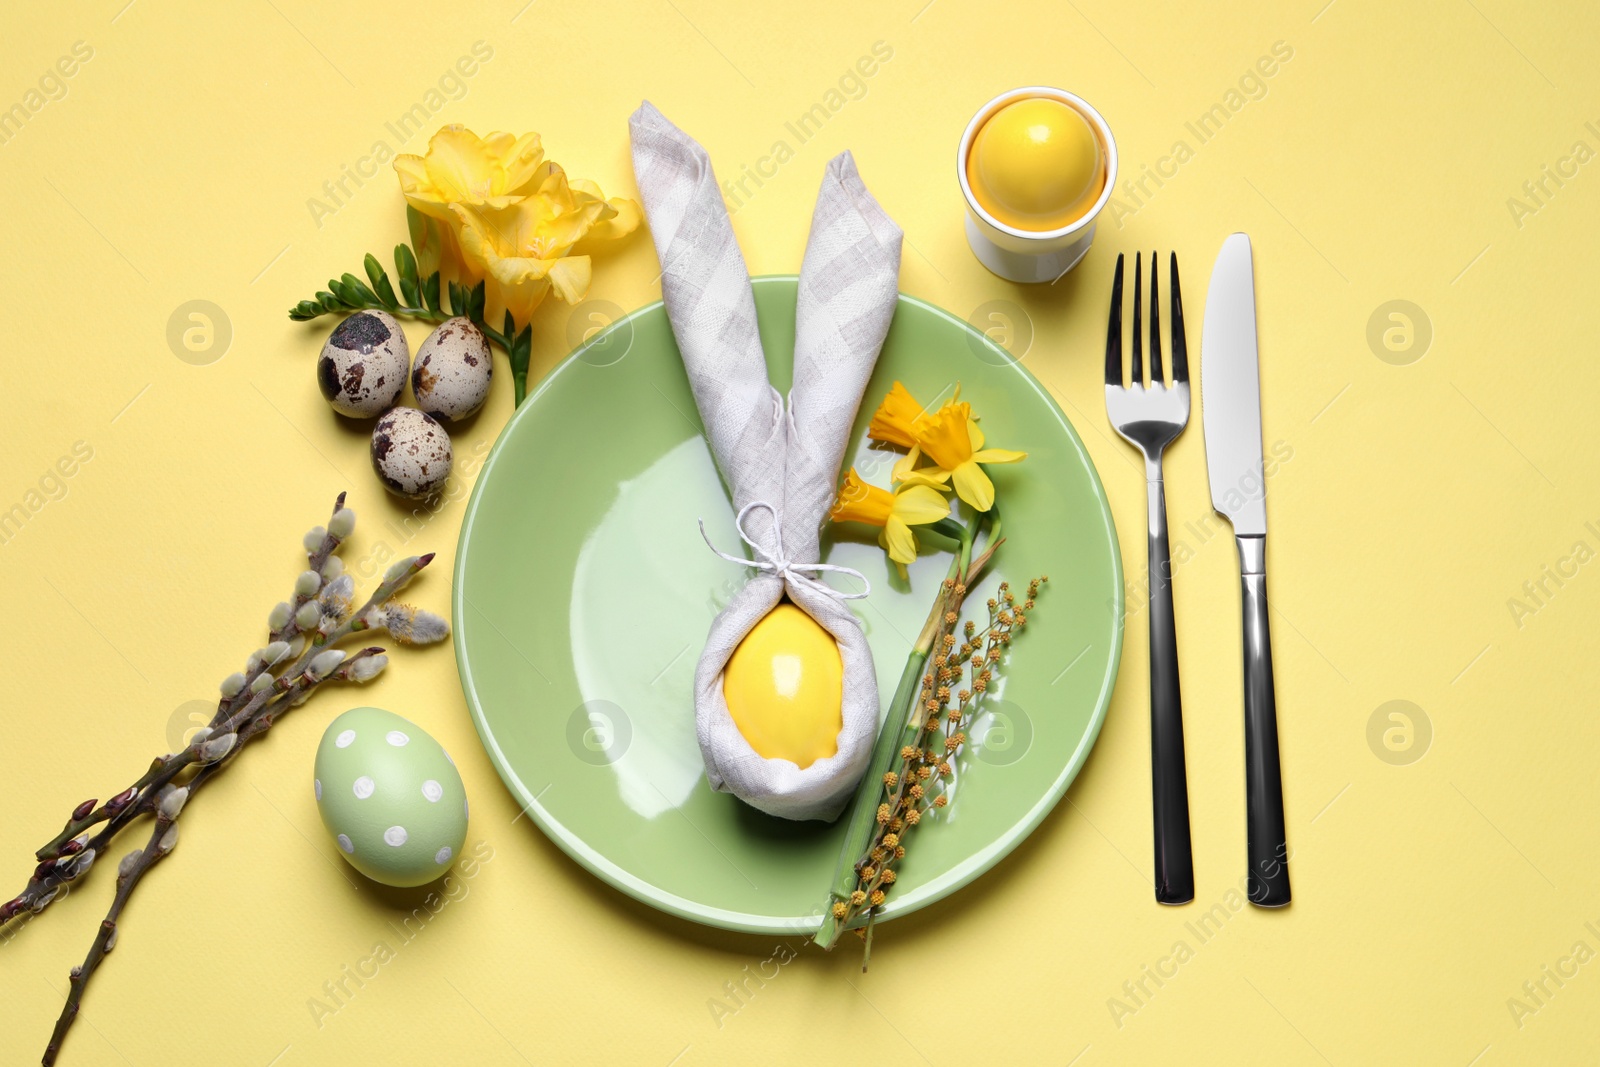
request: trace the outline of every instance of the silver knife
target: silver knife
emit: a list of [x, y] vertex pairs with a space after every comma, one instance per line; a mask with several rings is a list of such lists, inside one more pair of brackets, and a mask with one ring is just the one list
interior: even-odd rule
[[1266, 511], [1256, 319], [1251, 243], [1247, 234], [1235, 232], [1224, 241], [1210, 279], [1202, 337], [1200, 370], [1203, 428], [1213, 508], [1229, 519], [1235, 532], [1241, 568], [1247, 797], [1248, 895], [1252, 903], [1266, 907], [1286, 906], [1291, 898], [1278, 742], [1265, 571]]

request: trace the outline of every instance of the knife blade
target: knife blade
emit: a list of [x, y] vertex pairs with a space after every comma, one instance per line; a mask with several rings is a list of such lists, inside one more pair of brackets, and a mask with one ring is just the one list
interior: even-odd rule
[[1255, 299], [1251, 242], [1247, 234], [1237, 232], [1226, 239], [1216, 261], [1208, 290], [1202, 337], [1201, 384], [1204, 438], [1213, 508], [1229, 518], [1237, 535], [1266, 535], [1266, 520]]
[[1207, 295], [1200, 364], [1203, 425], [1209, 483], [1214, 508], [1229, 519], [1234, 529], [1240, 559], [1247, 812], [1248, 898], [1259, 907], [1280, 907], [1291, 900], [1265, 573], [1266, 489], [1263, 468], [1259, 366], [1251, 241], [1245, 233], [1235, 233], [1226, 239], [1216, 261]]

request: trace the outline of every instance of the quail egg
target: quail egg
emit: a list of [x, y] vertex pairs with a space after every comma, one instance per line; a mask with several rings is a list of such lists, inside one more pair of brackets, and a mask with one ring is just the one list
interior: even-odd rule
[[405, 497], [425, 497], [441, 489], [449, 478], [452, 462], [452, 448], [448, 435], [437, 421], [421, 411], [406, 407], [396, 407], [384, 414], [375, 425], [370, 449], [373, 465], [380, 479], [390, 491]]
[[487, 398], [492, 376], [492, 359], [487, 339], [479, 327], [465, 317], [454, 317], [441, 324], [419, 347], [410, 379], [417, 404], [423, 412], [443, 421], [461, 420], [476, 411]]
[[324, 346], [317, 365], [318, 382], [324, 396], [338, 413], [355, 418], [371, 418], [394, 406], [403, 390], [410, 362], [409, 348], [401, 327], [393, 317], [382, 311], [361, 311], [346, 318], [334, 329]]

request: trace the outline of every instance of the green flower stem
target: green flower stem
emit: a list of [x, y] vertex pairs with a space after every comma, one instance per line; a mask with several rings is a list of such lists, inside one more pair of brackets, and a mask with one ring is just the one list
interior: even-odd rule
[[[898, 743], [911, 716], [911, 706], [917, 695], [929, 649], [920, 643], [911, 651], [877, 739], [870, 764], [858, 787], [821, 926], [814, 940], [824, 948], [830, 948], [845, 928], [831, 913], [834, 902], [847, 900], [857, 883], [856, 863], [865, 853], [876, 828], [876, 800], [882, 788], [882, 777], [898, 751]], [[935, 611], [944, 604], [942, 592], [935, 605]]]
[[[847, 901], [858, 884], [858, 871], [877, 832], [877, 801], [884, 791], [883, 778], [901, 748], [917, 743], [921, 730], [920, 717], [913, 713], [926, 663], [938, 634], [942, 632], [942, 620], [950, 611], [960, 612], [965, 595], [980, 576], [999, 545], [1000, 516], [997, 507], [986, 513], [976, 513], [965, 525], [950, 517], [926, 528], [959, 542], [959, 547], [922, 630], [911, 651], [874, 748], [870, 767], [859, 785], [823, 917], [813, 941], [824, 949], [831, 949], [843, 932], [861, 918], [840, 920], [833, 915], [834, 904]], [[871, 928], [878, 909], [866, 909], [867, 956], [870, 960]], [[973, 550], [979, 533], [986, 532], [984, 549], [974, 559]]]

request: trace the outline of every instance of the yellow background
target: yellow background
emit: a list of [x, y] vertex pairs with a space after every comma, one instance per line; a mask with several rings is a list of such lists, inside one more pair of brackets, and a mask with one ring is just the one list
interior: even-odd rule
[[[1016, 305], [992, 323], [1064, 405], [1105, 477], [1132, 580], [1143, 574], [1141, 471], [1104, 422], [1100, 365], [1109, 264], [1117, 250], [1178, 249], [1185, 265], [1195, 346], [1211, 258], [1228, 231], [1248, 230], [1256, 244], [1266, 436], [1293, 449], [1270, 483], [1273, 624], [1295, 903], [1281, 914], [1225, 907], [1245, 868], [1236, 560], [1227, 537], [1185, 533], [1210, 515], [1199, 425], [1177, 441], [1168, 468], [1183, 669], [1199, 898], [1177, 911], [1151, 901], [1145, 614], [1131, 615], [1120, 684], [1098, 747], [1066, 801], [1016, 854], [967, 892], [882, 930], [871, 974], [805, 949], [719, 1025], [707, 1003], [780, 951], [779, 942], [695, 928], [628, 901], [574, 866], [526, 822], [476, 745], [448, 647], [404, 651], [369, 692], [324, 694], [296, 713], [185, 816], [183, 844], [137, 896], [64, 1057], [69, 1064], [780, 1063], [1589, 1063], [1600, 1046], [1600, 963], [1588, 962], [1519, 1024], [1506, 1002], [1600, 929], [1594, 653], [1600, 564], [1562, 564], [1579, 540], [1600, 549], [1593, 445], [1599, 164], [1590, 162], [1519, 221], [1506, 202], [1581, 141], [1600, 150], [1599, 18], [1572, 5], [1463, 0], [1128, 5], [1101, 0], [1001, 5], [952, 0], [778, 6], [690, 0], [469, 5], [99, 1], [7, 11], [0, 40], [0, 108], [11, 106], [81, 40], [94, 54], [0, 151], [5, 316], [0, 511], [21, 501], [79, 440], [94, 454], [0, 551], [0, 647], [4, 647], [0, 875], [15, 889], [73, 804], [120, 789], [253, 646], [296, 571], [298, 537], [344, 488], [363, 521], [348, 556], [374, 554], [402, 511], [369, 472], [364, 434], [340, 425], [313, 386], [312, 361], [328, 326], [290, 324], [288, 306], [406, 235], [396, 183], [386, 169], [318, 223], [306, 203], [377, 142], [479, 40], [494, 54], [429, 120], [542, 133], [553, 157], [614, 195], [632, 195], [625, 118], [646, 97], [705, 144], [724, 175], [758, 159], [879, 40], [894, 56], [734, 216], [753, 273], [796, 270], [822, 163], [845, 147], [907, 236], [902, 288], [963, 315], [995, 299]], [[1105, 222], [1087, 262], [1055, 286], [1024, 290], [988, 276], [965, 248], [952, 151], [968, 116], [995, 92], [1036, 82], [1072, 88], [1100, 107], [1117, 134], [1127, 177], [1187, 139], [1195, 154], [1133, 213]], [[336, 1014], [315, 1022], [307, 1003], [393, 933], [412, 900], [357, 885], [321, 829], [306, 780], [322, 722], [365, 699], [417, 719], [458, 756], [490, 862]], [[27, 1063], [39, 1052], [112, 888], [104, 868], [44, 916], [2, 935], [0, 1059]], [[627, 310], [656, 299], [654, 251], [642, 234], [599, 264], [591, 296]], [[168, 316], [195, 298], [223, 308], [233, 341], [209, 366], [182, 362], [167, 343]], [[1422, 359], [1395, 366], [1368, 345], [1368, 319], [1397, 298], [1421, 307], [1434, 335]], [[1413, 701], [1433, 733], [1423, 758], [1394, 765], [1368, 743], [1369, 718], [1389, 700]], [[1185, 130], [1281, 40], [1294, 55], [1207, 144]], [[439, 550], [414, 599], [444, 611], [462, 501], [456, 498], [401, 550]], [[538, 320], [536, 375], [568, 350], [568, 309], [550, 303]], [[491, 442], [512, 406], [506, 381], [455, 447], [466, 456]], [[1123, 991], [1182, 940], [1194, 954], [1142, 1004]], [[1507, 605], [1547, 565], [1577, 571], [1519, 620]], [[1184, 925], [1221, 902], [1220, 930], [1203, 943]]]

